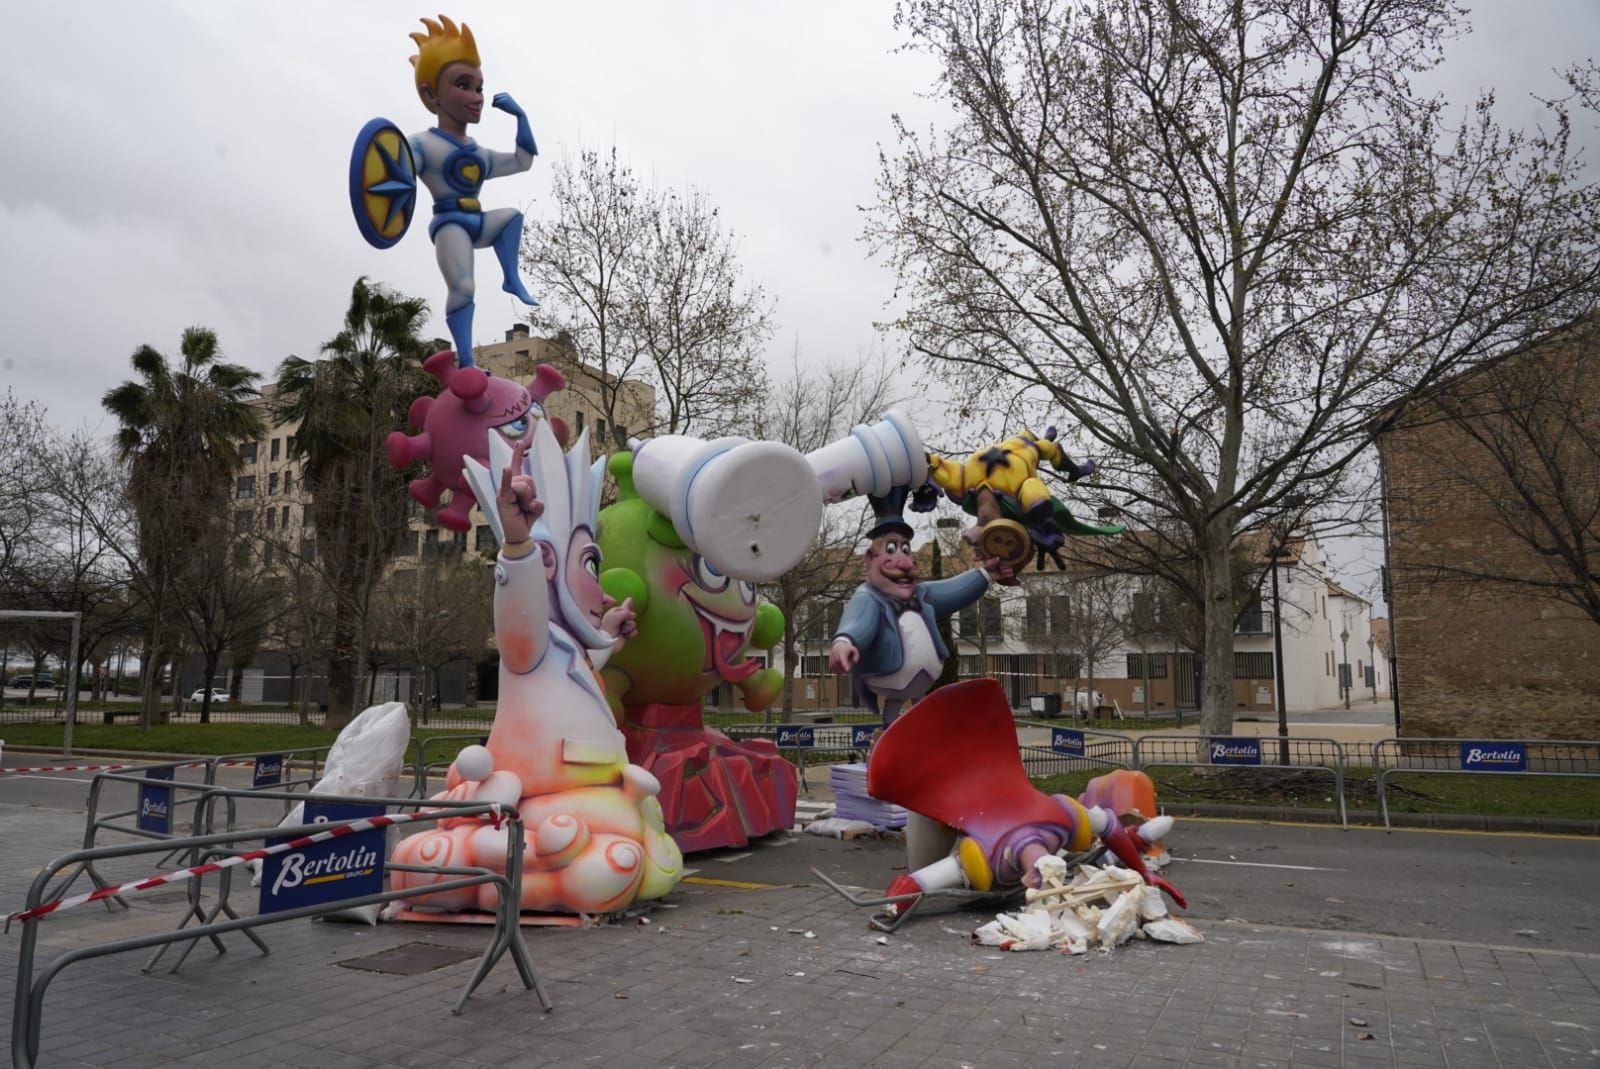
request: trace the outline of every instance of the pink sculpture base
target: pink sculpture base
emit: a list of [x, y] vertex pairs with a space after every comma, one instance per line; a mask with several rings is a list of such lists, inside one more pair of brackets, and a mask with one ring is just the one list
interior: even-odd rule
[[699, 705], [651, 704], [626, 707], [622, 727], [630, 761], [647, 769], [661, 782], [659, 801], [663, 810], [666, 829], [684, 852], [746, 845], [750, 839], [793, 827], [798, 785], [797, 771], [767, 739], [736, 742], [717, 729], [705, 726]]

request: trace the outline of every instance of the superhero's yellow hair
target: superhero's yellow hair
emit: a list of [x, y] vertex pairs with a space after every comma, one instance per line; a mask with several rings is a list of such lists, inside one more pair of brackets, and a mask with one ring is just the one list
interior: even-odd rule
[[[436, 21], [424, 17], [420, 20], [429, 31], [426, 35], [416, 32], [409, 34], [418, 46], [418, 54], [409, 58], [415, 70], [415, 83], [419, 90], [425, 85], [436, 95], [438, 91], [437, 81], [440, 72], [450, 64], [460, 62], [476, 67], [481, 65], [474, 37], [469, 27], [463, 23], [459, 27], [450, 19], [441, 14]], [[432, 112], [436, 112], [436, 105], [424, 97], [425, 106]]]

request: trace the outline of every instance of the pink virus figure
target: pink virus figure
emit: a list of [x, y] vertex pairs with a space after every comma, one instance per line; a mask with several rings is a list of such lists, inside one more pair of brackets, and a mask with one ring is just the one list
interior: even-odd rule
[[470, 457], [487, 464], [487, 431], [495, 431], [510, 444], [530, 438], [536, 420], [547, 420], [558, 442], [565, 446], [570, 433], [564, 420], [546, 415], [544, 404], [550, 395], [566, 386], [565, 376], [548, 364], [538, 364], [533, 380], [525, 387], [503, 377], [494, 377], [477, 366], [457, 367], [454, 351], [441, 351], [428, 358], [422, 367], [442, 385], [438, 395], [417, 397], [408, 410], [408, 421], [421, 432], [410, 436], [396, 430], [386, 440], [386, 453], [391, 464], [400, 471], [421, 460], [430, 464], [430, 473], [409, 483], [410, 495], [427, 509], [437, 509], [444, 492], [448, 490], [452, 499], [435, 517], [440, 526], [463, 534], [471, 529], [469, 514], [474, 499], [464, 475], [464, 459]]

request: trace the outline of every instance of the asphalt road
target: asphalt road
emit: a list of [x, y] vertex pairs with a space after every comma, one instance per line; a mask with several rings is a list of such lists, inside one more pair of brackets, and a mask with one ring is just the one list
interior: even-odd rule
[[[1165, 875], [1188, 896], [1191, 916], [1217, 922], [1232, 920], [1297, 928], [1600, 953], [1600, 916], [1593, 907], [1600, 870], [1600, 839], [1509, 834], [1367, 829], [1182, 819], [1168, 842], [1175, 859]], [[692, 855], [687, 862], [700, 878], [783, 885], [814, 883], [813, 865], [843, 884], [879, 890], [904, 868], [900, 842], [876, 839], [847, 842], [800, 835], [766, 840], [749, 848]], [[35, 807], [67, 813], [82, 812], [91, 773], [0, 775], [0, 807]], [[281, 804], [260, 802], [245, 820], [267, 825], [282, 815]], [[224, 769], [227, 784], [244, 786], [249, 769]], [[6, 753], [6, 766], [50, 763], [29, 756]], [[78, 846], [76, 835], [59, 843], [62, 854]], [[841, 911], [854, 908], [840, 898]]]
[[[1600, 915], [1592, 908], [1600, 875], [1600, 840], [1516, 835], [1377, 830], [1184, 819], [1168, 841], [1175, 859], [1165, 875], [1189, 898], [1189, 914], [1203, 919], [1509, 946], [1600, 953]], [[880, 890], [904, 868], [902, 849], [895, 841], [869, 840], [845, 843], [801, 835], [787, 845], [763, 844], [750, 849], [697, 855], [689, 860], [703, 877], [773, 883], [810, 882], [813, 864], [841, 884]]]

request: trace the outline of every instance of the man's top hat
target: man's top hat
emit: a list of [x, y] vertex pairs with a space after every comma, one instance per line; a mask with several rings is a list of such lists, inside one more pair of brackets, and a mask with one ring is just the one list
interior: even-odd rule
[[902, 485], [891, 488], [886, 495], [868, 495], [875, 515], [876, 523], [867, 533], [867, 539], [872, 540], [884, 535], [894, 533], [909, 539], [914, 535], [913, 528], [903, 519], [903, 511], [910, 489]]

